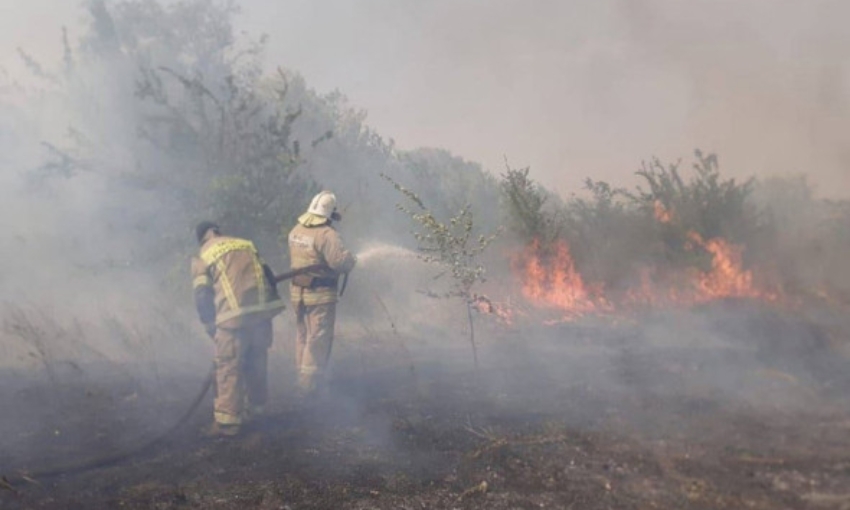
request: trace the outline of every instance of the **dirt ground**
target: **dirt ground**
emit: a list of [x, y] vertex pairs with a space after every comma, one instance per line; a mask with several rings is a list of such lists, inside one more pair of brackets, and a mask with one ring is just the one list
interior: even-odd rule
[[329, 395], [319, 403], [293, 400], [289, 359], [273, 360], [273, 400], [267, 416], [250, 426], [241, 438], [212, 441], [198, 436], [212, 411], [209, 396], [191, 421], [163, 444], [110, 467], [42, 479], [38, 471], [123, 450], [170, 426], [199, 389], [205, 373], [143, 377], [126, 368], [82, 365], [66, 367], [51, 380], [40, 375], [5, 373], [0, 381], [0, 471], [10, 483], [0, 489], [0, 509], [538, 509], [661, 509], [776, 508], [850, 509], [850, 368], [845, 354], [849, 332], [840, 313], [797, 314], [729, 302], [686, 313], [651, 314], [626, 321], [593, 321], [547, 326], [520, 325], [508, 328], [479, 319], [480, 367], [475, 371], [463, 334], [436, 342], [434, 332], [359, 334], [343, 327], [338, 339]]

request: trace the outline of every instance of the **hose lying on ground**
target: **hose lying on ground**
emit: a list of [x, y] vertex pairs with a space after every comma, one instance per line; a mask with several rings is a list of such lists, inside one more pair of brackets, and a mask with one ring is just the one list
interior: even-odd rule
[[[186, 423], [201, 403], [212, 385], [215, 377], [215, 365], [214, 363], [200, 391], [182, 417], [171, 427], [155, 438], [124, 451], [71, 464], [63, 465], [32, 472], [19, 472], [15, 474], [6, 476], [0, 476], [0, 488], [16, 492], [14, 485], [23, 482], [32, 482], [38, 479], [44, 479], [66, 474], [71, 474], [108, 466], [125, 460], [135, 455], [158, 445], [169, 437]], [[299, 275], [324, 268], [324, 265], [318, 264], [297, 269], [275, 276], [272, 280], [275, 285]]]
[[21, 472], [0, 478], [0, 488], [14, 491], [14, 485], [27, 481], [31, 482], [41, 479], [50, 478], [62, 475], [76, 473], [112, 465], [127, 459], [139, 453], [157, 446], [168, 438], [185, 424], [202, 402], [213, 383], [215, 374], [215, 365], [213, 365], [208, 374], [200, 391], [182, 416], [176, 423], [159, 435], [130, 449], [104, 456], [64, 465], [57, 466], [31, 472]]

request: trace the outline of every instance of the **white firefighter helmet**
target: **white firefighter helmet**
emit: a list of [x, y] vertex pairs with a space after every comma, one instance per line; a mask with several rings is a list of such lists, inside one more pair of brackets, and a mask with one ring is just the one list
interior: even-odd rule
[[329, 191], [322, 191], [313, 198], [307, 212], [313, 214], [326, 218], [331, 218], [337, 207], [337, 200], [335, 194]]

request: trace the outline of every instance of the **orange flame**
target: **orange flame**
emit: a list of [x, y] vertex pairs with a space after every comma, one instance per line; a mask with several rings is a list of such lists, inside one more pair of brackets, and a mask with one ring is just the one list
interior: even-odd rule
[[677, 274], [659, 275], [657, 268], [642, 268], [640, 272], [640, 288], [629, 290], [626, 294], [625, 303], [659, 306], [689, 305], [727, 298], [776, 299], [777, 295], [760, 289], [755, 285], [752, 271], [744, 269], [742, 259], [742, 248], [719, 238], [705, 240], [697, 233], [692, 231], [687, 234], [688, 242], [686, 249], [693, 250], [699, 248], [705, 250], [711, 257], [711, 268], [705, 271], [695, 269], [682, 271]]
[[604, 311], [611, 306], [601, 295], [601, 288], [586, 285], [576, 268], [568, 245], [562, 241], [554, 242], [546, 254], [539, 241], [535, 241], [516, 257], [514, 262], [522, 277], [522, 293], [529, 300], [539, 306], [560, 309], [567, 318], [575, 318], [590, 312]]
[[520, 275], [524, 297], [539, 307], [558, 309], [563, 313], [564, 320], [572, 320], [591, 313], [605, 313], [617, 309], [628, 310], [638, 306], [685, 306], [727, 298], [748, 298], [774, 300], [778, 295], [759, 289], [755, 284], [752, 271], [743, 268], [742, 248], [719, 238], [704, 240], [697, 232], [688, 232], [686, 250], [703, 249], [711, 256], [711, 268], [703, 271], [695, 269], [666, 273], [655, 267], [640, 268], [638, 284], [609, 299], [605, 297], [602, 286], [587, 284], [577, 270], [568, 245], [562, 241], [554, 242], [549, 250], [544, 250], [537, 240], [527, 247], [514, 259], [514, 267]]
[[494, 316], [498, 321], [507, 326], [512, 326], [514, 322], [514, 311], [509, 304], [498, 303], [494, 302], [485, 295], [473, 294], [470, 304], [474, 310], [481, 314]]
[[[514, 260], [514, 269], [520, 275], [523, 295], [536, 306], [561, 310], [566, 321], [591, 313], [609, 312], [615, 309], [632, 309], [637, 306], [685, 306], [726, 298], [747, 298], [775, 300], [778, 295], [758, 288], [755, 284], [752, 271], [744, 269], [742, 247], [732, 244], [721, 238], [704, 239], [698, 232], [690, 231], [686, 236], [685, 250], [704, 250], [711, 258], [710, 268], [705, 270], [691, 269], [668, 271], [661, 267], [649, 266], [639, 269], [639, 282], [608, 300], [604, 295], [602, 285], [588, 285], [577, 270], [568, 245], [562, 240], [544, 248], [539, 241], [532, 242]], [[676, 218], [673, 210], [669, 209], [658, 199], [653, 204], [653, 216], [661, 224], [672, 224]]]
[[663, 204], [660, 200], [656, 199], [653, 204], [654, 214], [655, 218], [658, 222], [663, 224], [667, 224], [672, 222], [672, 214]]
[[706, 250], [712, 257], [711, 270], [699, 275], [698, 286], [699, 291], [698, 300], [703, 301], [714, 299], [731, 297], [775, 299], [775, 295], [758, 289], [754, 286], [752, 271], [743, 269], [742, 254], [742, 248], [731, 244], [720, 238], [709, 239], [705, 242], [697, 232], [689, 232], [688, 237], [692, 242]]

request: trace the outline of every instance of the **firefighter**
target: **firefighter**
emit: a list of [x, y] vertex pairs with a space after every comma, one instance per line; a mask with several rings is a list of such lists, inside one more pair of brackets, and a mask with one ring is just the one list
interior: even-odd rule
[[252, 241], [222, 235], [219, 226], [211, 222], [202, 222], [195, 228], [200, 249], [199, 256], [193, 257], [191, 266], [196, 307], [201, 321], [215, 344], [215, 380], [217, 392], [214, 403], [214, 423], [207, 433], [212, 436], [236, 436], [245, 421], [261, 413], [267, 399], [267, 352], [272, 343], [272, 318], [283, 310], [285, 305], [278, 295], [270, 276], [270, 269], [263, 263]]
[[297, 325], [296, 348], [296, 362], [298, 373], [298, 387], [302, 396], [308, 397], [316, 394], [323, 387], [325, 372], [330, 356], [333, 341], [338, 290], [340, 276], [351, 271], [356, 263], [356, 257], [346, 249], [341, 238], [332, 225], [334, 221], [339, 221], [341, 217], [337, 210], [337, 201], [335, 195], [328, 191], [322, 191], [313, 198], [307, 211], [298, 218], [297, 224], [288, 235], [292, 270], [317, 265], [322, 268], [293, 278], [290, 287], [291, 297]]

